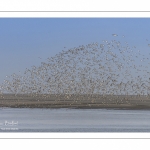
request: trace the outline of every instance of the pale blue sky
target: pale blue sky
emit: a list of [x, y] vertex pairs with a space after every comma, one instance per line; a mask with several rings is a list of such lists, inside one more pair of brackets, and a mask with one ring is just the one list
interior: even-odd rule
[[[10, 75], [14, 73], [18, 73], [20, 71], [23, 73], [26, 68], [29, 68], [34, 65], [39, 66], [41, 61], [45, 61], [49, 57], [54, 56], [59, 52], [63, 50], [88, 44], [94, 42], [100, 43], [104, 40], [113, 40], [112, 34], [114, 33], [118, 34], [117, 40], [121, 40], [123, 35], [125, 35], [125, 40], [133, 45], [137, 47], [145, 53], [148, 51], [148, 47], [143, 48], [143, 45], [147, 45], [148, 41], [145, 40], [150, 38], [150, 18], [88, 18], [29, 18], [0, 18], [0, 82], [1, 84], [6, 75]], [[39, 59], [40, 56], [43, 59]]]

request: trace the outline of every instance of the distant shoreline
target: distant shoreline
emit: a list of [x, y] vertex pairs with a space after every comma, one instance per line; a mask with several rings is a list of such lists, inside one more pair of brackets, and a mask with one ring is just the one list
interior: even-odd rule
[[150, 110], [150, 97], [146, 96], [140, 96], [132, 95], [128, 96], [122, 95], [104, 95], [106, 96], [100, 95], [74, 95], [45, 95], [43, 94], [39, 95], [19, 94], [15, 96], [16, 95], [10, 94], [5, 94], [0, 97], [0, 107], [20, 108], [65, 108], [84, 109], [100, 109], [98, 108], [105, 109], [126, 109], [137, 110], [141, 109], [146, 110]]

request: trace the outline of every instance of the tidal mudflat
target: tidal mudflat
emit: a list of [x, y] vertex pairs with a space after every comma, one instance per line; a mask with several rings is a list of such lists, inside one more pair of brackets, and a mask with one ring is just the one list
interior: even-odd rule
[[34, 97], [31, 95], [24, 94], [16, 95], [10, 94], [6, 94], [2, 96], [4, 97], [2, 98], [0, 98], [0, 107], [4, 107], [21, 108], [80, 108], [84, 109], [86, 108], [90, 109], [99, 108], [104, 108], [123, 109], [150, 109], [150, 97], [146, 96], [142, 96], [132, 95], [128, 96], [124, 95], [95, 95], [97, 94], [89, 95], [51, 95], [45, 94], [38, 95], [35, 97]]
[[0, 111], [0, 132], [150, 132], [150, 111], [148, 110], [124, 110], [104, 109], [65, 109], [67, 108], [56, 109], [26, 108], [1, 108]]

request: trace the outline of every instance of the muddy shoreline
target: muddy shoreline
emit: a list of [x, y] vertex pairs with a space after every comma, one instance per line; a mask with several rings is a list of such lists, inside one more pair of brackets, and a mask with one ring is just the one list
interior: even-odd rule
[[5, 94], [0, 96], [0, 107], [4, 107], [21, 108], [61, 108], [90, 109], [96, 109], [100, 108], [109, 109], [139, 109], [150, 110], [150, 97], [146, 96], [142, 96], [132, 95], [128, 96], [124, 95], [48, 95], [44, 94], [40, 95], [22, 94], [15, 95], [11, 94]]

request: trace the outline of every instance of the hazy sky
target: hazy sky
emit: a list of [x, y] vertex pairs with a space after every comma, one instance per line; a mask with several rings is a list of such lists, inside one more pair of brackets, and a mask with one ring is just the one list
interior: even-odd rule
[[122, 36], [125, 35], [125, 40], [138, 48], [146, 53], [146, 49], [143, 48], [143, 44], [147, 45], [148, 43], [147, 38], [150, 42], [150, 19], [146, 18], [124, 18], [120, 19], [114, 18], [29, 18], [0, 18], [0, 82], [1, 84], [6, 75], [10, 75], [14, 73], [23, 72], [27, 68], [29, 68], [34, 65], [38, 66], [41, 62], [63, 50], [66, 50], [70, 48], [77, 47], [80, 45], [85, 45], [94, 42], [100, 43], [104, 40], [111, 40], [115, 38], [111, 36], [114, 33], [118, 34], [117, 40], [122, 39]]

